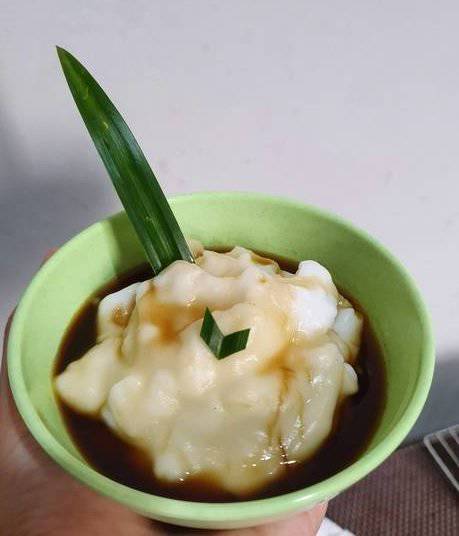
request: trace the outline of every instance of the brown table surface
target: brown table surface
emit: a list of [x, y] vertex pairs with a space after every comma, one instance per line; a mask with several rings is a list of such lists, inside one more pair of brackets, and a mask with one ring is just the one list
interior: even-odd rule
[[459, 536], [459, 495], [441, 473], [423, 445], [419, 443], [398, 450], [376, 470], [367, 477], [330, 502], [327, 516], [338, 524], [360, 536]]

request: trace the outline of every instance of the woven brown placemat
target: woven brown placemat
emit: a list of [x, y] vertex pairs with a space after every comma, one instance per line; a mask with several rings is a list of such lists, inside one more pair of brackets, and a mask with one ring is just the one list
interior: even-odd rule
[[416, 444], [397, 451], [373, 473], [330, 502], [327, 515], [330, 519], [359, 536], [459, 536], [459, 497], [453, 488], [443, 476], [422, 444]]

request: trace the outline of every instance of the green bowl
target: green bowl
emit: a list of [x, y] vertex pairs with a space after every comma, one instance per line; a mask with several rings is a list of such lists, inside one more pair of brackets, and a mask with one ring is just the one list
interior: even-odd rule
[[75, 448], [62, 421], [53, 391], [51, 377], [57, 351], [65, 331], [80, 307], [91, 294], [117, 275], [144, 261], [144, 254], [125, 214], [121, 213], [91, 226], [64, 245], [40, 270], [31, 283], [18, 306], [11, 330], [8, 348], [9, 377], [16, 404], [29, 430], [47, 453], [67, 471], [86, 485], [143, 515], [169, 523], [199, 528], [231, 528], [251, 526], [284, 517], [330, 499], [365, 476], [391, 454], [409, 432], [421, 410], [429, 390], [434, 366], [434, 346], [429, 317], [420, 295], [408, 273], [385, 249], [369, 236], [338, 217], [299, 203], [257, 194], [237, 193], [210, 193], [181, 196], [171, 200], [172, 207], [186, 235], [200, 240], [207, 246], [240, 245], [294, 259], [315, 259], [330, 270], [336, 283], [359, 302], [367, 314], [383, 350], [388, 382], [388, 398], [381, 422], [371, 442], [357, 461], [332, 477], [304, 489], [272, 498], [244, 502], [218, 504], [181, 501], [147, 494], [114, 482], [91, 468]]

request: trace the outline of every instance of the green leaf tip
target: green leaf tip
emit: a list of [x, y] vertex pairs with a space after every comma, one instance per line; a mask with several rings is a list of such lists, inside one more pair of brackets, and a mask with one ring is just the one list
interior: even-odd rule
[[192, 254], [163, 192], [139, 145], [123, 118], [109, 98], [97, 82], [82, 64], [68, 51], [58, 46], [56, 50], [67, 82], [78, 109], [138, 237], [155, 274], [159, 272], [176, 260], [194, 261]]
[[225, 336], [221, 331], [209, 308], [206, 308], [200, 334], [201, 337], [218, 360], [245, 349], [247, 345], [250, 329], [247, 329], [231, 333]]

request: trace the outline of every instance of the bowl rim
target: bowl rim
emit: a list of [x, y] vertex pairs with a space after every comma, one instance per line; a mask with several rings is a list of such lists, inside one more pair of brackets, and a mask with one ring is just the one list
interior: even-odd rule
[[15, 403], [27, 427], [41, 447], [60, 465], [77, 479], [99, 492], [139, 512], [146, 512], [153, 517], [174, 519], [197, 524], [201, 523], [248, 522], [264, 517], [274, 517], [305, 509], [331, 498], [364, 477], [386, 459], [398, 446], [413, 426], [426, 400], [430, 387], [434, 366], [434, 338], [429, 314], [412, 277], [399, 261], [383, 246], [365, 231], [358, 228], [340, 216], [317, 207], [282, 197], [249, 192], [201, 192], [170, 197], [172, 207], [195, 200], [199, 201], [224, 200], [239, 201], [248, 200], [269, 205], [282, 205], [307, 212], [345, 228], [373, 247], [379, 250], [396, 269], [412, 297], [419, 314], [423, 337], [419, 371], [411, 398], [406, 409], [400, 416], [385, 438], [348, 467], [326, 479], [306, 488], [270, 498], [247, 501], [222, 503], [194, 502], [163, 497], [142, 492], [116, 482], [104, 476], [66, 450], [54, 437], [42, 421], [29, 398], [22, 372], [21, 342], [26, 326], [26, 317], [29, 306], [50, 272], [68, 252], [78, 247], [90, 234], [100, 231], [113, 220], [124, 216], [122, 211], [89, 226], [64, 244], [39, 270], [26, 289], [14, 314], [7, 347], [8, 376]]

